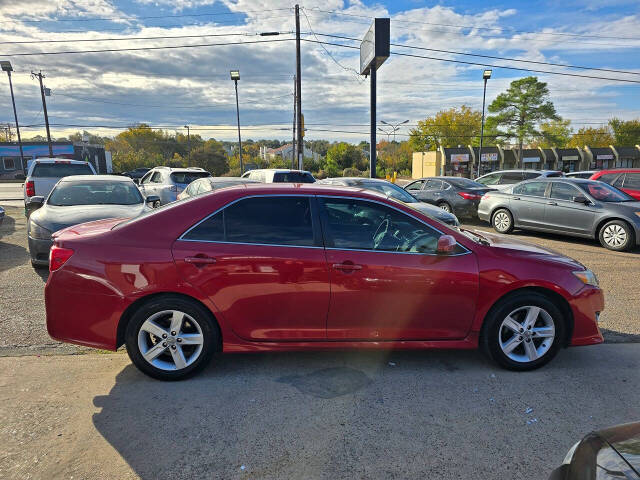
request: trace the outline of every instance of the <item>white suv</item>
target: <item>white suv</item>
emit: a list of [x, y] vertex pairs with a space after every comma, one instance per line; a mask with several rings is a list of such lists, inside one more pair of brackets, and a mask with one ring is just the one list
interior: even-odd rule
[[313, 183], [316, 181], [310, 172], [301, 170], [281, 169], [254, 169], [243, 174], [241, 178], [255, 180], [264, 183]]
[[201, 168], [194, 167], [180, 168], [163, 167], [154, 167], [139, 180], [139, 187], [142, 193], [145, 197], [154, 196], [158, 196], [160, 200], [154, 206], [163, 205], [177, 200], [178, 195], [192, 182], [200, 178], [212, 176], [211, 174]]

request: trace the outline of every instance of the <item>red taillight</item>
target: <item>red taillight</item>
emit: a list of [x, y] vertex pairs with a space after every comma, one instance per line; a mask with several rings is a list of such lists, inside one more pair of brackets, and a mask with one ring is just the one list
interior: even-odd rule
[[25, 183], [25, 189], [27, 197], [30, 197], [35, 196], [35, 188], [34, 181], [30, 180]]
[[50, 250], [49, 261], [49, 267], [50, 273], [62, 267], [73, 254], [75, 250], [60, 247], [53, 245]]
[[467, 200], [478, 200], [482, 198], [482, 195], [475, 194], [466, 192], [458, 192], [458, 195]]

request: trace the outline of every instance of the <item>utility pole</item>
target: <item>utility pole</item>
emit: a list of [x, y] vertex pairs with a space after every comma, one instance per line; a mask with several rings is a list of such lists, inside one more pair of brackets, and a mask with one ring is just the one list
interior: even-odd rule
[[292, 132], [293, 130], [292, 148], [292, 159], [291, 168], [295, 170], [296, 154], [297, 156], [296, 146], [297, 142], [296, 137], [297, 128], [296, 130], [297, 116], [297, 109], [296, 105], [297, 101], [297, 78], [294, 74], [294, 87], [293, 118], [293, 125]]
[[[16, 107], [14, 93], [12, 83], [11, 73], [13, 70], [11, 63], [7, 61], [0, 62], [0, 66], [2, 70], [7, 72], [9, 82], [10, 90], [17, 133], [20, 155], [22, 167], [24, 173], [26, 176], [26, 167], [24, 159], [22, 142], [21, 137], [18, 120]], [[9, 142], [11, 139], [10, 128], [9, 130]]]
[[48, 114], [46, 104], [45, 96], [45, 92], [43, 84], [43, 78], [46, 78], [44, 74], [40, 71], [39, 73], [34, 73], [32, 70], [31, 74], [32, 78], [38, 77], [39, 81], [43, 106], [43, 110], [45, 122], [49, 152], [49, 156], [52, 157], [54, 156], [53, 151], [51, 138], [49, 125]]
[[296, 155], [298, 166], [300, 169], [302, 164], [302, 159], [304, 152], [302, 132], [301, 93], [301, 59], [300, 36], [300, 26], [299, 5], [295, 4], [295, 11], [296, 37], [296, 102], [297, 130]]
[[188, 160], [187, 165], [188, 167], [191, 166], [191, 154], [190, 135], [190, 127], [187, 125], [185, 125], [186, 130], [187, 128], [188, 144]]

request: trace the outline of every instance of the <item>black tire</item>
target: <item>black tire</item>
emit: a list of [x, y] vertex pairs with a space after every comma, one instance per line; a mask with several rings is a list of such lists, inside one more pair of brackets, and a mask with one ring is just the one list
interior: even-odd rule
[[438, 205], [437, 206], [446, 212], [449, 213], [453, 214], [453, 210], [451, 206], [448, 202], [440, 202], [436, 204]]
[[[485, 319], [481, 334], [480, 346], [485, 353], [503, 368], [516, 371], [526, 371], [536, 369], [548, 363], [565, 343], [567, 327], [567, 322], [561, 309], [551, 298], [536, 292], [524, 292], [507, 297], [493, 307]], [[545, 321], [552, 320], [554, 329], [554, 337], [550, 346], [544, 343], [549, 340], [523, 333], [517, 335], [502, 325], [506, 318], [513, 314], [515, 321], [524, 317], [517, 317], [521, 311], [526, 315], [528, 306], [542, 308], [533, 330], [541, 331], [540, 327]], [[521, 339], [514, 342], [519, 345], [510, 353], [514, 357], [521, 357], [517, 361], [502, 350], [504, 345], [517, 336]], [[542, 352], [536, 360], [528, 360], [526, 347], [530, 345]]]
[[624, 251], [632, 249], [635, 244], [635, 238], [634, 233], [630, 226], [625, 221], [619, 220], [612, 220], [603, 225], [599, 232], [598, 237], [602, 246], [610, 250], [617, 251]]
[[[125, 341], [129, 357], [136, 367], [148, 376], [161, 380], [170, 381], [185, 379], [207, 366], [220, 343], [220, 336], [219, 329], [210, 312], [199, 303], [180, 296], [168, 294], [156, 297], [140, 306], [135, 312], [128, 323], [125, 333]], [[169, 310], [180, 311], [192, 319], [185, 317], [182, 329], [189, 330], [198, 334], [197, 327], [201, 330], [202, 339], [200, 352], [192, 362], [183, 368], [171, 370], [159, 368], [145, 359], [139, 347], [138, 338], [142, 325], [155, 314], [160, 315], [155, 322], [160, 325], [166, 325], [167, 318], [161, 313]], [[197, 351], [197, 346], [176, 343], [182, 331], [176, 332], [179, 336], [170, 336], [169, 340], [171, 344], [166, 348], [157, 348], [163, 352], [154, 359], [169, 364], [173, 362], [170, 348], [176, 347], [181, 352], [185, 352], [182, 357], [186, 359], [189, 352]], [[162, 341], [158, 335], [156, 342], [148, 344], [155, 347]]]
[[509, 210], [505, 208], [500, 208], [493, 213], [491, 218], [491, 222], [492, 226], [497, 233], [507, 234], [514, 230], [514, 221], [513, 216]]

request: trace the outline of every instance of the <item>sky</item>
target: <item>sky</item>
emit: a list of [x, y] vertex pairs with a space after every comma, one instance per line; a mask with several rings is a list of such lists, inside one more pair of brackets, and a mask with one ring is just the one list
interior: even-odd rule
[[[240, 69], [239, 104], [243, 138], [292, 138], [294, 76], [295, 71], [294, 4], [284, 0], [33, 0], [26, 2], [0, 0], [0, 59], [11, 61], [18, 114], [24, 137], [44, 133], [39, 84], [29, 73], [43, 71], [45, 87], [52, 89], [47, 104], [53, 137], [62, 137], [79, 130], [111, 136], [140, 121], [173, 132], [186, 133], [185, 125], [204, 138], [237, 139], [235, 93], [229, 70]], [[359, 74], [359, 49], [316, 43], [325, 42], [358, 47], [374, 17], [390, 17], [392, 44], [392, 56], [378, 69], [378, 122], [396, 123], [408, 120], [397, 132], [400, 141], [418, 121], [443, 109], [464, 105], [482, 109], [482, 70], [492, 64], [493, 73], [487, 87], [487, 105], [514, 80], [531, 74], [548, 83], [551, 98], [561, 116], [572, 121], [573, 128], [604, 125], [610, 117], [640, 118], [640, 2], [633, 0], [438, 1], [399, 0], [375, 1], [312, 0], [300, 3], [302, 42], [302, 110], [305, 116], [306, 139], [368, 140], [370, 81]], [[0, 81], [0, 123], [14, 123], [7, 79]], [[515, 61], [522, 60], [587, 67], [580, 69]], [[153, 48], [152, 49], [90, 53], [86, 50]], [[546, 71], [535, 73], [503, 68], [512, 67]], [[548, 72], [568, 73], [601, 79], [552, 74]], [[278, 36], [259, 36], [264, 32], [279, 32]], [[482, 58], [471, 54], [506, 58]]]

